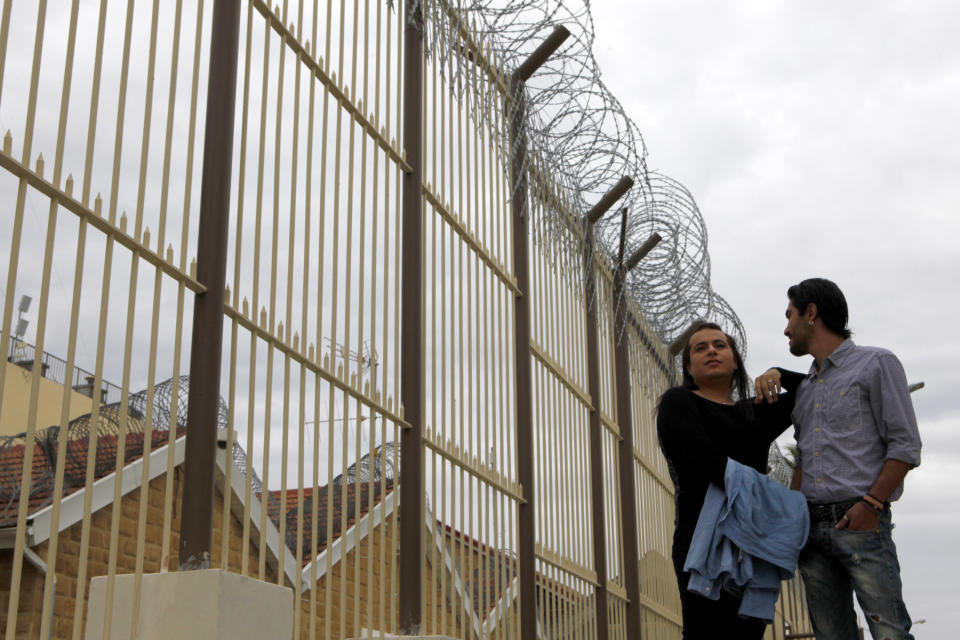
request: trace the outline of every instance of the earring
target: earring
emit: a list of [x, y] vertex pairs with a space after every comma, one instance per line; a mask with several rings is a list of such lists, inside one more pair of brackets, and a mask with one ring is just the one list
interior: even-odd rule
[[812, 321], [808, 321], [808, 325], [810, 326], [814, 326], [814, 322]]

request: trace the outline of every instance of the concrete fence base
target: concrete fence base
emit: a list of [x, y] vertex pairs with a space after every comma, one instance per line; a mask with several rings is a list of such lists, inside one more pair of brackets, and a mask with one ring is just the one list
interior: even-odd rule
[[[293, 594], [291, 589], [218, 569], [143, 575], [138, 619], [134, 636], [140, 640], [252, 640], [292, 638], [293, 620]], [[129, 639], [134, 606], [134, 575], [116, 575], [109, 636], [104, 633], [106, 604], [107, 576], [91, 579], [85, 638]]]

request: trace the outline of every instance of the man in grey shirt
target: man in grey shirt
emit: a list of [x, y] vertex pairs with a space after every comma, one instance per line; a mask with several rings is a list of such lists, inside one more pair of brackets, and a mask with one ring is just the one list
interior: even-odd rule
[[798, 390], [792, 416], [799, 453], [791, 487], [804, 493], [810, 506], [811, 533], [799, 563], [815, 634], [818, 640], [851, 640], [859, 638], [851, 594], [855, 593], [874, 638], [911, 639], [911, 620], [903, 602], [899, 566], [892, 535], [890, 504], [902, 495], [905, 474], [920, 463], [921, 442], [903, 368], [896, 356], [887, 349], [857, 346], [849, 337], [847, 304], [841, 290], [830, 280], [812, 278], [789, 288], [786, 334], [793, 355], [813, 355], [814, 363]]

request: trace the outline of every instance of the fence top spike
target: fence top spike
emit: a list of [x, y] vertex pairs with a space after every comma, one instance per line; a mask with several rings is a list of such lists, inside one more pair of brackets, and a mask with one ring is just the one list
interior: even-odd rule
[[42, 177], [44, 165], [43, 153], [39, 153], [37, 157], [36, 166], [36, 174], [40, 177]]
[[74, 184], [74, 180], [72, 174], [73, 173], [69, 173], [66, 180], [65, 187], [65, 191], [67, 195], [72, 197], [72, 192]]
[[298, 332], [294, 332], [293, 341], [293, 346], [294, 350], [299, 350], [299, 336]]
[[166, 259], [168, 263], [172, 263], [174, 260], [174, 256], [172, 244], [171, 242], [168, 246], [166, 254]]
[[192, 258], [191, 260], [190, 269], [190, 276], [195, 279], [196, 279], [197, 269], [197, 265], [196, 258]]
[[262, 306], [260, 314], [260, 325], [263, 329], [267, 324], [267, 316], [265, 306]]
[[11, 155], [12, 145], [12, 135], [10, 130], [8, 129], [4, 137], [3, 144], [3, 151], [5, 155]]
[[277, 328], [277, 337], [282, 343], [284, 334], [283, 331], [283, 323], [279, 321]]
[[141, 244], [149, 249], [149, 245], [150, 233], [149, 227], [148, 226], [143, 229], [142, 235]]
[[325, 353], [323, 357], [322, 364], [322, 368], [325, 370], [329, 371], [329, 354]]

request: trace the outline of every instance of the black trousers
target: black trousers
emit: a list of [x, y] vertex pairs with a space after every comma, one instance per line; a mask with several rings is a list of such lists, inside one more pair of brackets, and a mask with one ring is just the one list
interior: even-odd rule
[[719, 638], [728, 638], [740, 640], [762, 639], [767, 623], [755, 618], [744, 618], [739, 615], [740, 599], [724, 591], [718, 600], [712, 600], [687, 590], [687, 584], [689, 580], [689, 572], [678, 572], [678, 580], [682, 602], [683, 640], [715, 640]]

